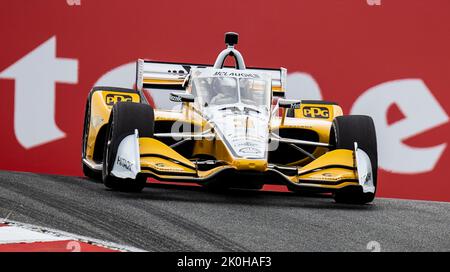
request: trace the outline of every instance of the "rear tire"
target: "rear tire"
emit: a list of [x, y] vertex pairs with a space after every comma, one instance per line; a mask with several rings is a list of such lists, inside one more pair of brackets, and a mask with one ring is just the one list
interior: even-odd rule
[[[354, 150], [354, 142], [357, 142], [359, 148], [366, 152], [370, 159], [372, 164], [373, 180], [376, 191], [377, 187], [377, 176], [378, 164], [377, 145], [375, 127], [372, 118], [368, 116], [358, 115], [351, 115], [349, 116], [338, 116], [333, 121], [330, 136], [330, 143], [335, 146], [336, 149], [343, 149]], [[334, 200], [339, 203], [362, 204], [372, 202], [375, 196], [375, 193], [363, 193], [361, 186], [348, 186], [339, 190], [334, 193]]]
[[129, 102], [119, 102], [114, 105], [111, 112], [108, 124], [103, 157], [103, 169], [102, 174], [103, 182], [105, 186], [114, 190], [133, 192], [140, 192], [145, 186], [147, 178], [139, 174], [138, 174], [134, 180], [129, 178], [125, 179], [115, 177], [111, 173], [116, 157], [119, 144], [124, 138], [134, 133], [135, 129], [138, 129], [139, 137], [152, 137], [154, 132], [154, 112], [151, 106], [144, 104]]

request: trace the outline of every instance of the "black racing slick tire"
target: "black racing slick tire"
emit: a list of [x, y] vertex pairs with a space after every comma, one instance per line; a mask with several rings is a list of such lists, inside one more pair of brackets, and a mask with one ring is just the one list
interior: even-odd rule
[[152, 107], [146, 104], [135, 103], [131, 102], [119, 102], [113, 106], [109, 119], [103, 156], [103, 169], [102, 174], [103, 182], [105, 186], [114, 190], [133, 192], [140, 192], [144, 188], [147, 178], [139, 174], [138, 174], [134, 180], [129, 178], [125, 179], [114, 177], [111, 173], [116, 157], [117, 152], [120, 142], [129, 135], [134, 134], [135, 129], [138, 129], [139, 137], [153, 137], [154, 129], [154, 112]]
[[[339, 116], [334, 118], [330, 134], [330, 143], [337, 149], [343, 149], [354, 150], [354, 142], [357, 142], [359, 148], [366, 152], [370, 159], [372, 166], [373, 180], [376, 191], [377, 185], [377, 177], [378, 163], [377, 144], [375, 127], [371, 117], [362, 115], [349, 115], [347, 116]], [[339, 203], [360, 204], [365, 204], [373, 201], [376, 193], [363, 193], [361, 186], [348, 186], [334, 192], [334, 200]]]

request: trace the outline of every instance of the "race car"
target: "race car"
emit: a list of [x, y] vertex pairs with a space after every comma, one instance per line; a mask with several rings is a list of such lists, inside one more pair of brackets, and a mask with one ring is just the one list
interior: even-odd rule
[[[290, 191], [332, 193], [336, 202], [363, 204], [373, 201], [377, 186], [377, 147], [375, 127], [371, 117], [359, 115], [344, 115], [340, 106], [332, 102], [313, 100], [285, 100], [287, 70], [283, 68], [276, 69], [247, 67], [241, 54], [235, 47], [238, 41], [238, 33], [228, 32], [225, 36], [226, 47], [218, 56], [213, 65], [161, 62], [138, 59], [136, 69], [136, 89], [128, 89], [113, 87], [93, 87], [88, 96], [85, 113], [82, 150], [82, 165], [84, 174], [90, 178], [102, 180], [105, 186], [114, 190], [141, 192], [149, 177], [160, 181], [196, 183], [214, 190], [220, 190], [232, 188], [261, 189], [264, 184], [285, 184]], [[149, 91], [169, 92], [167, 96], [177, 107], [170, 109], [154, 109], [149, 102]]]

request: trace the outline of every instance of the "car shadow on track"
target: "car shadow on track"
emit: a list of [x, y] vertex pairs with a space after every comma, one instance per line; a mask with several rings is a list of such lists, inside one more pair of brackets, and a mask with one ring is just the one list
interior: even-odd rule
[[330, 210], [334, 209], [345, 210], [378, 210], [382, 207], [376, 204], [357, 205], [343, 204], [335, 203], [331, 195], [327, 194], [298, 193], [257, 190], [230, 189], [218, 192], [209, 190], [200, 186], [196, 186], [160, 183], [148, 183], [145, 189], [139, 193], [127, 193], [114, 191], [107, 189], [110, 193], [115, 194], [116, 197], [129, 199], [153, 201], [173, 201], [195, 203], [205, 203], [230, 205], [251, 206], [272, 207], [295, 208], [325, 209]]

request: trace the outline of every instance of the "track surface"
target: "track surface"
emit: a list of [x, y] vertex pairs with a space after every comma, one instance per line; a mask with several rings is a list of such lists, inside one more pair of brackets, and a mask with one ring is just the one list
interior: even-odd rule
[[289, 193], [246, 191], [232, 191], [220, 194], [208, 192], [199, 187], [165, 185], [159, 184], [149, 185], [141, 194], [110, 191], [101, 184], [84, 178], [43, 175], [27, 173], [0, 172], [0, 217], [48, 227], [153, 251], [368, 251], [367, 244], [372, 241], [379, 242], [382, 251], [450, 251], [450, 203], [378, 199], [372, 205], [358, 206], [337, 204], [329, 197], [301, 196]]

